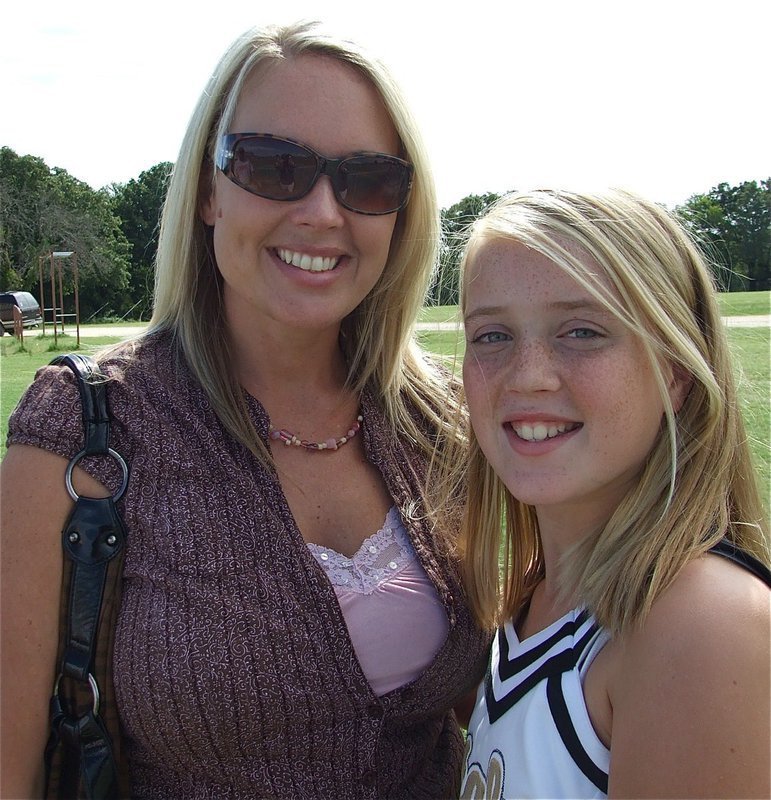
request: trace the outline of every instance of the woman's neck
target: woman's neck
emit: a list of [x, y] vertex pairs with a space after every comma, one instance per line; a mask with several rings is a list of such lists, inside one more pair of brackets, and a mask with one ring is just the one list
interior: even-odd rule
[[322, 330], [310, 330], [267, 323], [245, 327], [230, 326], [229, 335], [235, 370], [243, 386], [258, 397], [275, 387], [286, 387], [294, 391], [339, 391], [346, 381], [347, 371], [344, 357], [339, 345], [339, 325]]
[[543, 548], [546, 570], [556, 576], [555, 567], [569, 550], [588, 537], [593, 536], [606, 525], [614, 510], [586, 503], [572, 503], [557, 505], [536, 507], [539, 533]]
[[242, 387], [263, 405], [273, 424], [308, 437], [317, 435], [323, 440], [333, 431], [351, 424], [358, 411], [359, 400], [346, 385], [347, 366], [339, 344], [339, 328], [317, 331], [263, 324], [229, 331], [235, 372]]
[[570, 598], [560, 594], [559, 587], [549, 582], [544, 578], [534, 589], [528, 601], [526, 606], [520, 614], [515, 625], [518, 637], [523, 640], [539, 632], [563, 617], [574, 605]]

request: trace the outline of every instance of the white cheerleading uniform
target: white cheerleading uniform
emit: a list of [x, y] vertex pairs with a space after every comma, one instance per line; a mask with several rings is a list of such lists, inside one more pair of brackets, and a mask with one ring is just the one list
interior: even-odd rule
[[[610, 752], [597, 737], [590, 720], [583, 696], [583, 680], [593, 660], [611, 637], [586, 609], [574, 609], [541, 631], [520, 642], [513, 624], [509, 621], [499, 631], [493, 643], [487, 675], [478, 692], [476, 704], [469, 724], [465, 770], [461, 795], [462, 800], [511, 800], [529, 798], [605, 798], [607, 794]], [[709, 552], [727, 559], [743, 567], [771, 587], [771, 571], [754, 557], [738, 549], [726, 538], [710, 548]]]
[[469, 726], [465, 770], [461, 795], [462, 800], [512, 800], [522, 798], [605, 798], [607, 794], [610, 753], [595, 733], [585, 705], [582, 686], [584, 677], [593, 659], [609, 639], [609, 635], [586, 610], [576, 609], [520, 643], [513, 624], [509, 621], [500, 629], [493, 643], [488, 671], [479, 691]]

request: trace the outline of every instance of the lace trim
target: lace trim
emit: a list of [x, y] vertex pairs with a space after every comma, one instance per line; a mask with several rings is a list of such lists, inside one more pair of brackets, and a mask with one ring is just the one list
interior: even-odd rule
[[383, 527], [364, 541], [359, 549], [351, 558], [331, 549], [308, 542], [308, 548], [327, 575], [333, 586], [362, 594], [370, 594], [384, 583], [390, 580], [409, 564], [415, 560], [416, 556], [397, 507], [393, 506], [388, 513]]

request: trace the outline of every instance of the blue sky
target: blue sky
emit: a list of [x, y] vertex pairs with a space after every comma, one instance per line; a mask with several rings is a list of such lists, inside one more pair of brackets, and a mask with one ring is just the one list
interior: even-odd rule
[[266, 4], [236, 0], [218, 4], [149, 2], [111, 4], [89, 0], [22, 2], [4, 11], [0, 40], [1, 144], [42, 158], [95, 187], [128, 180], [162, 160], [174, 161], [187, 120], [208, 76], [225, 47], [248, 26], [301, 18], [321, 18], [350, 37], [364, 41], [393, 69], [411, 101], [427, 141], [442, 206], [447, 207], [468, 194], [545, 185], [588, 187], [612, 185], [630, 187], [671, 206], [724, 181], [732, 184], [771, 176], [768, 32], [771, 28], [771, 4], [762, 0], [722, 2], [569, 0], [476, 0], [464, 3], [394, 0], [375, 12], [357, 0], [286, 0], [272, 13]]

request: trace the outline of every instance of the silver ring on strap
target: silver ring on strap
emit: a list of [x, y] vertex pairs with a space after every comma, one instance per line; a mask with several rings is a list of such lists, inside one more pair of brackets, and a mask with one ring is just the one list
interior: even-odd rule
[[[98, 715], [100, 704], [100, 695], [97, 682], [92, 673], [88, 673], [88, 681], [91, 689], [93, 701], [92, 707], [94, 716]], [[60, 673], [56, 679], [53, 692], [54, 696], [58, 696], [60, 682], [64, 674]]]
[[[128, 484], [129, 476], [129, 471], [126, 463], [120, 454], [110, 447], [107, 452], [118, 464], [122, 472], [122, 484], [112, 498], [116, 503], [124, 494]], [[74, 468], [81, 459], [87, 454], [86, 450], [82, 450], [70, 460], [67, 466], [65, 476], [65, 484], [68, 492], [72, 499], [76, 502], [81, 498], [75, 491], [72, 482], [72, 473]]]

